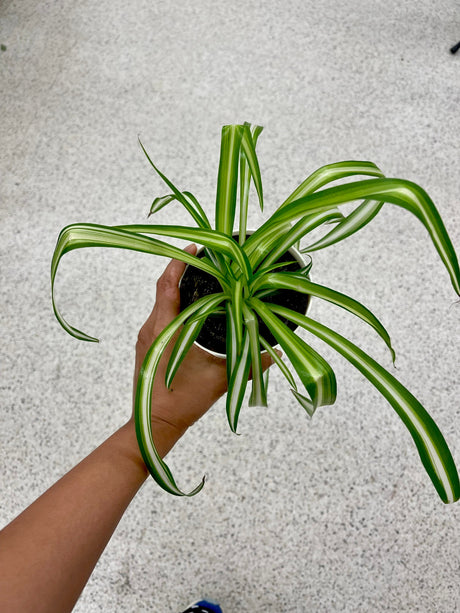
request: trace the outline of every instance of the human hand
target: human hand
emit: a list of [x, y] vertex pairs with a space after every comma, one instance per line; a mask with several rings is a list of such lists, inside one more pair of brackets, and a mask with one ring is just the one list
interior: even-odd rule
[[[168, 346], [160, 361], [153, 385], [152, 400], [152, 429], [154, 440], [160, 455], [164, 455], [180, 436], [212, 406], [227, 390], [226, 360], [212, 355], [194, 345], [189, 350], [177, 372], [169, 390], [165, 385], [165, 372], [177, 334]], [[144, 358], [151, 345], [160, 332], [180, 313], [180, 303], [179, 282], [187, 264], [172, 259], [157, 282], [156, 302], [150, 315], [140, 330], [136, 347], [136, 355], [134, 379], [134, 395], [136, 389], [137, 381]], [[270, 356], [264, 352], [262, 356], [262, 367], [265, 371], [272, 363]], [[170, 442], [167, 446], [158, 438], [165, 433]], [[196, 254], [196, 245], [190, 245], [185, 250], [192, 254]], [[165, 452], [164, 447], [169, 447]]]

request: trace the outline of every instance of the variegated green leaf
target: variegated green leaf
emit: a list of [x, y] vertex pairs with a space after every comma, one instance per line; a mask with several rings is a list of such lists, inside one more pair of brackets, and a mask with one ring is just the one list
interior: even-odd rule
[[220, 302], [216, 302], [216, 294], [208, 295], [209, 303], [205, 304], [198, 312], [185, 323], [175, 343], [170, 357], [165, 376], [165, 386], [169, 388], [180, 365], [188, 351], [195, 341], [205, 321], [209, 314], [215, 312], [217, 307], [225, 298], [225, 294], [220, 294]]
[[236, 329], [237, 325], [235, 319], [234, 310], [230, 301], [227, 301], [225, 305], [226, 313], [226, 353], [227, 381], [230, 382], [232, 374], [236, 366], [238, 355], [240, 356], [242, 340], [239, 343]]
[[370, 200], [366, 200], [360, 205], [350, 214], [337, 224], [328, 234], [301, 250], [302, 253], [310, 252], [328, 247], [352, 235], [369, 223], [377, 214], [383, 206], [383, 202], [377, 202]]
[[341, 354], [369, 380], [388, 401], [400, 417], [408, 429], [415, 443], [423, 464], [442, 500], [446, 503], [452, 503], [460, 498], [460, 483], [456, 467], [449, 449], [437, 425], [419, 401], [392, 375], [367, 354], [353, 343], [336, 332], [306, 316], [277, 305], [272, 305], [272, 311], [287, 318], [291, 321], [307, 330], [328, 344]]
[[[276, 262], [262, 269], [258, 269], [256, 273], [253, 276], [253, 282], [257, 278], [277, 269], [294, 264], [298, 264], [298, 260], [291, 260], [289, 261], [282, 261]], [[300, 270], [304, 270], [303, 268], [298, 270], [300, 274]]]
[[324, 358], [308, 345], [281, 321], [272, 311], [272, 304], [268, 305], [253, 297], [249, 302], [250, 306], [254, 309], [268, 327], [280, 345], [296, 371], [309, 395], [315, 407], [333, 404], [336, 398], [336, 383], [335, 376], [331, 368]]
[[[207, 218], [203, 210], [198, 201], [191, 192], [183, 191], [182, 193], [184, 197], [188, 198], [191, 202], [187, 209], [197, 223], [199, 227], [207, 228], [211, 227]], [[169, 194], [162, 197], [156, 198], [153, 202], [149, 213], [149, 217], [159, 211], [171, 202], [179, 198], [174, 194]]]
[[261, 257], [250, 262], [254, 269], [259, 266], [265, 268], [275, 262], [299, 240], [316, 228], [327, 221], [343, 219], [343, 215], [336, 209], [324, 211], [311, 216], [306, 216], [302, 218], [285, 234], [267, 241], [263, 243], [264, 250], [268, 254], [260, 264]]
[[[239, 224], [239, 241], [240, 245], [243, 245], [246, 239], [247, 227], [247, 219], [249, 195], [250, 185], [251, 171], [248, 165], [248, 157], [240, 152], [240, 201]], [[253, 126], [250, 131], [253, 143], [255, 160], [258, 168], [258, 164], [257, 157], [255, 153], [255, 147], [259, 136], [263, 129], [261, 126]], [[259, 173], [260, 191], [262, 191], [261, 185], [260, 172]], [[249, 124], [245, 123], [245, 127], [251, 125]], [[243, 131], [243, 139], [245, 133]]]
[[151, 159], [139, 138], [139, 143], [147, 159], [156, 172], [170, 188], [178, 201], [182, 203], [183, 205], [192, 216], [200, 227], [211, 227], [208, 219], [204, 211], [195, 198], [188, 192], [186, 192], [191, 199], [193, 204], [191, 204], [183, 192], [176, 187], [156, 166]]
[[241, 278], [232, 284], [231, 291], [231, 303], [233, 314], [233, 320], [235, 325], [236, 339], [236, 346], [240, 347], [242, 342], [243, 334], [243, 282]]
[[176, 194], [169, 194], [164, 196], [155, 198], [152, 204], [149, 212], [149, 216], [154, 214], [163, 208], [172, 201], [177, 200]]
[[267, 244], [273, 244], [282, 236], [291, 230], [291, 223], [288, 222], [284, 224], [270, 226], [263, 225], [264, 231], [260, 240], [253, 239], [254, 236], [259, 237], [260, 233], [258, 229], [252, 234], [251, 234], [243, 245], [243, 249], [249, 259], [254, 270], [257, 268], [253, 263], [262, 261], [267, 254]]
[[268, 352], [271, 357], [273, 361], [278, 367], [286, 378], [290, 384], [294, 389], [298, 389], [297, 388], [295, 381], [291, 373], [286, 365], [281, 358], [274, 349], [263, 337], [259, 337], [260, 342], [264, 349]]
[[241, 353], [237, 356], [235, 366], [232, 372], [228, 387], [226, 406], [226, 411], [229, 424], [232, 432], [236, 433], [239, 415], [249, 377], [249, 373], [251, 361], [250, 348], [250, 341], [248, 332], [245, 330]]
[[282, 209], [278, 209], [266, 224], [262, 226], [251, 236], [251, 240], [263, 243], [265, 235], [269, 235], [278, 224], [290, 223], [305, 215], [312, 215], [348, 202], [359, 200], [368, 199], [395, 204], [412, 212], [425, 226], [439, 255], [444, 263], [449, 274], [455, 291], [460, 295], [460, 270], [456, 254], [439, 213], [427, 193], [417, 185], [407, 180], [382, 178], [359, 181], [322, 190], [291, 202]]
[[238, 166], [240, 149], [243, 129], [241, 125], [227, 125], [222, 128], [221, 146], [218, 176], [215, 214], [216, 230], [232, 237], [236, 206], [236, 199], [238, 176]]
[[[218, 252], [228, 255], [236, 262], [247, 279], [251, 279], [252, 273], [250, 264], [243, 250], [233, 239], [222, 233], [211, 229], [199, 228], [193, 228], [169, 225], [123, 225], [116, 228], [138, 234], [151, 234], [163, 236], [168, 236], [197, 242]], [[220, 274], [219, 281], [223, 278]]]
[[306, 412], [309, 418], [311, 419], [316, 410], [316, 408], [313, 404], [310, 399], [305, 396], [301, 394], [295, 389], [291, 389], [292, 393], [296, 399]]
[[53, 309], [56, 317], [64, 329], [71, 335], [80, 340], [98, 342], [98, 340], [69, 325], [57, 309], [54, 296], [54, 287], [56, 274], [60, 260], [64, 254], [72, 250], [90, 247], [110, 247], [127, 249], [177, 259], [193, 265], [218, 278], [221, 283], [225, 285], [225, 280], [216, 268], [183, 250], [158, 240], [142, 235], [134, 234], [128, 231], [111, 227], [93, 224], [73, 224], [64, 228], [59, 235], [52, 260], [51, 269], [51, 289]]
[[263, 195], [262, 182], [258, 160], [255, 148], [255, 142], [262, 129], [259, 125], [255, 127], [254, 132], [258, 134], [255, 140], [248, 123], [246, 123], [243, 128], [241, 145], [241, 149], [247, 161], [249, 168], [258, 196], [260, 208], [263, 211]]
[[136, 392], [134, 413], [137, 439], [142, 456], [146, 465], [155, 481], [166, 491], [177, 496], [191, 496], [200, 491], [204, 484], [204, 480], [190, 493], [186, 494], [179, 489], [167, 465], [160, 457], [155, 447], [152, 434], [151, 413], [152, 392], [155, 375], [162, 355], [171, 340], [182, 324], [192, 315], [205, 305], [210, 305], [210, 299], [216, 301], [216, 306], [222, 297], [218, 295], [213, 298], [209, 296], [200, 299], [190, 305], [183, 311], [169, 324], [163, 330], [156, 338], [145, 356], [139, 375]]
[[268, 395], [268, 388], [270, 379], [269, 374], [270, 376], [270, 369], [266, 369], [263, 374], [264, 384], [266, 395]]
[[392, 347], [390, 337], [385, 328], [370, 310], [354, 299], [344, 294], [321, 285], [316, 284], [294, 273], [270, 273], [263, 277], [259, 277], [253, 285], [252, 291], [262, 290], [267, 288], [274, 289], [287, 289], [303, 293], [323, 299], [337, 305], [360, 318], [374, 328], [374, 329], [384, 341], [391, 353], [393, 362], [395, 362], [395, 353]]
[[316, 170], [301, 184], [290, 195], [279, 208], [283, 208], [292, 202], [316, 191], [321, 187], [331, 182], [350, 176], [364, 175], [379, 177], [384, 177], [383, 173], [376, 165], [371, 162], [363, 161], [344, 161], [326, 165]]
[[246, 329], [249, 337], [252, 371], [252, 389], [249, 402], [249, 406], [256, 406], [267, 407], [267, 402], [266, 393], [263, 376], [261, 360], [258, 322], [256, 317], [252, 310], [243, 303], [243, 312]]

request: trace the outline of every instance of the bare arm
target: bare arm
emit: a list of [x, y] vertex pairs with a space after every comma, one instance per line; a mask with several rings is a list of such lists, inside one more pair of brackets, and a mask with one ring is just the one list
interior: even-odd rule
[[[48, 490], [0, 532], [0, 611], [11, 613], [62, 613], [71, 611], [124, 512], [148, 475], [137, 445], [133, 417], [128, 422]], [[226, 374], [225, 361], [212, 357], [194, 346], [185, 359], [174, 380], [173, 391], [166, 389], [163, 384], [165, 363], [161, 363], [152, 394], [152, 427], [154, 440], [160, 454], [163, 458], [186, 430], [209, 409], [226, 390]], [[185, 265], [173, 259], [157, 283], [157, 300], [152, 312], [140, 331], [136, 348], [135, 383], [145, 355], [154, 339], [179, 311], [178, 283]], [[270, 361], [264, 356], [264, 368], [268, 367]], [[195, 246], [187, 248], [194, 253]]]

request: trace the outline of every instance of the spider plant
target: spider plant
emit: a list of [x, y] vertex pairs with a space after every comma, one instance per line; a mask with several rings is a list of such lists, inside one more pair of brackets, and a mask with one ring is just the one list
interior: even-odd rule
[[[66, 323], [54, 301], [54, 282], [60, 258], [71, 250], [86, 247], [113, 247], [133, 250], [180, 260], [209, 274], [218, 281], [219, 291], [201, 297], [184, 309], [158, 336], [147, 353], [138, 380], [135, 403], [135, 420], [139, 448], [152, 476], [162, 488], [175, 495], [193, 495], [202, 488], [204, 480], [192, 491], [186, 494], [179, 489], [166, 463], [159, 457], [153, 442], [150, 417], [152, 386], [159, 362], [167, 345], [179, 331], [166, 373], [166, 385], [170, 386], [179, 366], [209, 316], [216, 313], [226, 313], [226, 344], [228, 387], [226, 411], [231, 430], [235, 432], [247, 385], [251, 385], [249, 404], [267, 406], [267, 381], [262, 372], [260, 349], [267, 350], [290, 386], [294, 397], [311, 417], [319, 406], [332, 405], [336, 398], [336, 378], [328, 362], [284, 322], [289, 321], [330, 345], [360, 371], [383, 395], [405, 424], [414, 441], [422, 462], [440, 497], [447, 504], [460, 498], [460, 483], [451, 453], [438, 427], [420, 402], [389, 372], [351, 341], [307, 315], [266, 300], [275, 291], [290, 290], [332, 303], [352, 313], [371, 326], [388, 348], [394, 363], [395, 356], [388, 333], [380, 321], [364, 306], [349, 296], [311, 281], [309, 277], [311, 262], [295, 271], [281, 271], [278, 259], [294, 245], [307, 255], [339, 242], [360, 230], [378, 214], [385, 202], [409, 210], [425, 227], [449, 275], [455, 291], [460, 295], [460, 271], [455, 251], [436, 207], [423, 189], [410, 181], [386, 177], [372, 162], [346, 161], [322, 166], [302, 182], [261, 226], [248, 236], [246, 231], [250, 185], [254, 185], [259, 205], [263, 210], [263, 189], [255, 145], [263, 127], [246, 124], [224, 126], [222, 130], [214, 228], [193, 193], [179, 190], [154, 164], [141, 143], [141, 147], [153, 168], [170, 189], [170, 193], [154, 200], [150, 213], [155, 213], [173, 201], [180, 203], [193, 219], [194, 227], [152, 224], [107, 226], [83, 223], [69, 225], [61, 231], [52, 261], [51, 274], [54, 312], [59, 322], [72, 336], [85, 341], [98, 341]], [[150, 235], [192, 241], [202, 245], [205, 250], [204, 257], [199, 258]], [[260, 322], [264, 323], [280, 346], [289, 365], [284, 362], [259, 331]], [[350, 201], [357, 204], [346, 217], [337, 207]], [[311, 232], [321, 226], [325, 229], [323, 237], [313, 242], [309, 238]], [[329, 185], [342, 178], [352, 178], [351, 182]], [[237, 241], [233, 238], [238, 215]]]

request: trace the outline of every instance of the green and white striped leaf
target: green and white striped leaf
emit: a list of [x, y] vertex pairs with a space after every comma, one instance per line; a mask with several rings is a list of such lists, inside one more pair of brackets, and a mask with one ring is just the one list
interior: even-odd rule
[[328, 221], [343, 219], [343, 215], [336, 209], [324, 211], [311, 216], [306, 216], [302, 218], [285, 234], [264, 242], [263, 245], [265, 252], [269, 254], [261, 263], [259, 259], [250, 262], [254, 269], [259, 266], [265, 268], [275, 262], [297, 242], [307, 234], [319, 226]]
[[249, 402], [249, 406], [267, 407], [267, 402], [266, 393], [262, 369], [260, 349], [259, 328], [257, 318], [251, 309], [249, 309], [243, 302], [243, 312], [246, 329], [249, 337], [252, 371], [252, 389]]
[[[178, 496], [191, 496], [199, 492], [204, 484], [204, 480], [190, 493], [186, 494], [179, 489], [167, 465], [160, 457], [155, 447], [152, 434], [151, 415], [151, 403], [153, 384], [158, 365], [167, 346], [179, 328], [191, 315], [210, 302], [210, 296], [205, 296], [190, 305], [183, 311], [169, 324], [164, 328], [154, 341], [147, 353], [140, 370], [136, 392], [134, 414], [137, 438], [140, 450], [145, 463], [150, 473], [155, 480], [165, 491]], [[220, 296], [216, 297], [211, 296], [211, 300], [220, 300]]]
[[390, 337], [386, 329], [372, 312], [363, 305], [354, 299], [344, 294], [321, 285], [316, 284], [294, 273], [269, 273], [264, 277], [260, 277], [253, 286], [252, 291], [268, 289], [287, 289], [303, 293], [320, 298], [336, 305], [355, 315], [374, 328], [374, 329], [384, 341], [390, 351], [394, 364], [396, 356], [392, 346]]
[[235, 327], [236, 339], [236, 346], [240, 347], [242, 342], [243, 334], [243, 282], [241, 278], [232, 284], [231, 291], [231, 305], [233, 313], [233, 319]]
[[216, 311], [216, 307], [225, 299], [225, 294], [222, 293], [217, 295], [215, 294], [208, 295], [209, 303], [204, 306], [192, 317], [185, 323], [175, 344], [170, 357], [166, 371], [165, 378], [165, 386], [169, 388], [178, 369], [188, 351], [195, 341], [205, 321], [209, 314]]
[[[240, 245], [243, 245], [246, 239], [247, 225], [247, 219], [249, 195], [251, 172], [250, 168], [248, 168], [248, 159], [246, 155], [240, 153], [240, 203], [239, 226], [239, 241]], [[255, 149], [258, 138], [263, 129], [261, 126], [253, 126], [250, 131], [252, 138], [255, 160], [258, 169], [258, 161], [255, 153]], [[260, 191], [262, 192], [260, 173], [260, 170], [259, 173]], [[246, 122], [244, 125], [249, 127], [251, 125]], [[244, 138], [245, 132], [243, 132], [243, 140]]]
[[218, 175], [215, 216], [216, 230], [232, 237], [233, 229], [236, 207], [236, 198], [238, 179], [238, 166], [240, 149], [243, 129], [241, 125], [225, 125], [222, 129], [220, 157]]
[[266, 395], [268, 395], [268, 388], [270, 379], [269, 374], [270, 376], [270, 370], [269, 368], [265, 370], [263, 374], [264, 384]]
[[245, 330], [241, 351], [236, 360], [235, 366], [232, 372], [228, 387], [226, 406], [227, 419], [232, 432], [236, 433], [239, 415], [248, 381], [251, 361], [250, 348], [250, 341], [248, 331]]
[[[257, 278], [277, 269], [286, 266], [294, 264], [298, 264], [298, 260], [290, 260], [292, 261], [288, 261], [276, 262], [272, 264], [271, 264], [265, 268], [257, 270], [257, 271], [253, 276], [253, 283], [256, 278]], [[300, 270], [304, 270], [299, 268], [299, 272], [300, 274]]]
[[274, 349], [263, 337], [259, 337], [260, 342], [264, 349], [268, 352], [271, 357], [273, 361], [277, 366], [293, 388], [297, 391], [297, 386], [295, 381], [291, 373], [286, 365], [281, 358]]
[[218, 278], [221, 283], [225, 284], [225, 280], [216, 268], [183, 250], [158, 240], [142, 235], [134, 234], [126, 230], [94, 224], [73, 224], [64, 228], [59, 235], [52, 260], [51, 269], [51, 289], [53, 309], [56, 317], [63, 328], [71, 335], [80, 340], [99, 342], [96, 338], [90, 336], [68, 324], [61, 314], [55, 303], [54, 290], [55, 279], [59, 263], [64, 254], [75, 249], [91, 247], [107, 247], [127, 249], [177, 259], [193, 265]]
[[236, 366], [237, 359], [241, 352], [242, 340], [239, 343], [236, 329], [237, 325], [235, 319], [234, 310], [231, 301], [227, 301], [225, 306], [226, 312], [226, 355], [227, 381], [230, 382], [232, 374]]
[[296, 399], [306, 412], [309, 418], [311, 419], [316, 410], [316, 408], [313, 404], [310, 399], [305, 396], [301, 394], [295, 389], [290, 390]]
[[250, 238], [263, 243], [265, 235], [269, 235], [278, 223], [290, 223], [305, 215], [311, 215], [348, 202], [359, 200], [368, 199], [395, 204], [413, 213], [425, 226], [439, 255], [449, 273], [454, 290], [460, 295], [460, 270], [456, 254], [442, 220], [434, 204], [426, 192], [416, 184], [409, 181], [398, 179], [381, 178], [359, 181], [322, 190], [294, 201], [282, 209], [278, 209], [267, 223], [260, 227]]
[[[203, 210], [198, 201], [191, 192], [185, 191], [182, 192], [183, 196], [191, 200], [190, 206], [186, 207], [196, 222], [199, 227], [207, 228], [211, 227], [207, 218]], [[169, 194], [164, 196], [156, 198], [153, 202], [149, 213], [149, 217], [157, 212], [173, 201], [178, 200], [177, 194]]]
[[384, 202], [377, 202], [370, 200], [366, 200], [351, 213], [336, 225], [328, 234], [301, 250], [302, 253], [310, 252], [328, 247], [350, 236], [360, 230], [372, 220], [382, 208]]
[[257, 156], [255, 147], [258, 136], [262, 130], [262, 126], [255, 126], [252, 133], [248, 123], [245, 123], [243, 127], [241, 146], [241, 151], [246, 159], [256, 190], [258, 197], [261, 211], [263, 211], [263, 192], [261, 175]]
[[442, 500], [446, 503], [452, 503], [460, 498], [460, 483], [456, 467], [449, 449], [437, 425], [418, 400], [391, 374], [366, 353], [350, 341], [331, 329], [305, 316], [280, 306], [272, 305], [272, 311], [287, 318], [310, 332], [328, 344], [341, 354], [369, 380], [388, 401], [407, 427], [414, 441], [424, 466]]
[[[249, 262], [243, 250], [233, 239], [222, 233], [211, 229], [186, 227], [170, 225], [139, 225], [116, 226], [116, 228], [138, 234], [151, 234], [172, 237], [197, 242], [220, 253], [226, 254], [236, 262], [247, 279], [250, 279], [252, 275], [252, 270]], [[222, 280], [221, 274], [218, 281]]]
[[[200, 227], [211, 227], [208, 219], [204, 211], [198, 202], [190, 192], [183, 192], [176, 187], [155, 165], [149, 156], [140, 139], [138, 139], [141, 147], [147, 159], [156, 172], [170, 188], [178, 201], [181, 202]], [[191, 198], [193, 205], [192, 205], [184, 194], [185, 193]]]
[[311, 259], [310, 260], [310, 261], [295, 274], [303, 276], [307, 278], [311, 270], [313, 263], [311, 256], [308, 255], [308, 254], [304, 254]]
[[309, 395], [315, 408], [319, 406], [330, 405], [334, 403], [336, 398], [336, 381], [334, 373], [326, 360], [307, 344], [282, 322], [273, 312], [272, 305], [268, 305], [255, 298], [249, 301], [250, 305], [262, 319], [282, 348], [298, 375]]
[[[265, 224], [248, 237], [243, 246], [243, 250], [244, 250], [254, 270], [258, 267], [253, 264], [256, 262], [261, 262], [267, 255], [267, 244], [273, 244], [282, 236], [289, 232], [292, 226], [291, 222], [286, 222], [288, 223], [270, 226]], [[262, 227], [264, 231], [261, 240], [256, 240], [252, 237], [259, 237], [261, 233], [259, 231]]]
[[177, 200], [176, 194], [169, 194], [164, 196], [155, 198], [151, 206], [149, 213], [149, 217], [157, 212], [163, 208], [172, 201]]
[[350, 176], [355, 176], [359, 175], [366, 176], [384, 177], [385, 176], [379, 168], [371, 162], [365, 161], [344, 161], [326, 165], [316, 170], [299, 185], [282, 204], [279, 208], [283, 208], [292, 202], [316, 191], [328, 183]]

